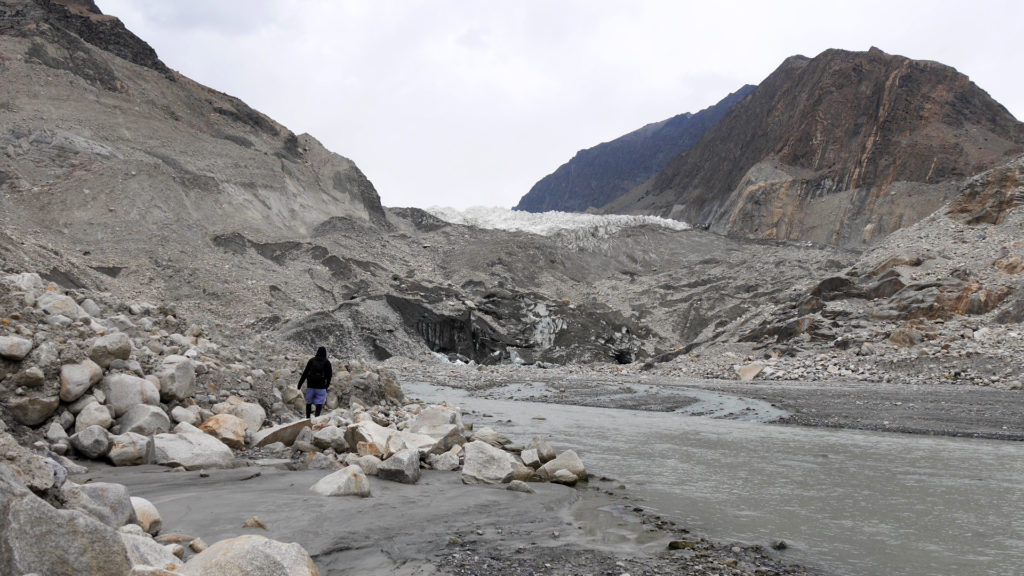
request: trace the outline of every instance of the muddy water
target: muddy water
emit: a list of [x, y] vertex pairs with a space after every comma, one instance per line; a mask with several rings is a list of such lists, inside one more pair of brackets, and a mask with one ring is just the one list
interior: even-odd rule
[[644, 505], [714, 539], [764, 545], [781, 538], [790, 545], [783, 556], [835, 575], [939, 575], [1024, 574], [1024, 443], [805, 428], [665, 413], [474, 398], [460, 391], [423, 384], [404, 384], [407, 394], [430, 401], [446, 399], [489, 416], [481, 420], [512, 420], [500, 426], [522, 443], [535, 433], [552, 438], [558, 449], [573, 448], [582, 455], [589, 471], [621, 480]]

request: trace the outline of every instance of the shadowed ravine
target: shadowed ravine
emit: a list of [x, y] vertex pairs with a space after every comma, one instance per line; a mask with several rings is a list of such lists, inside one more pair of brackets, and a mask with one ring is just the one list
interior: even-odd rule
[[686, 416], [681, 414], [475, 398], [462, 391], [422, 384], [405, 384], [408, 394], [432, 401], [447, 399], [500, 420], [514, 440], [527, 440], [533, 433], [551, 437], [582, 454], [591, 473], [617, 478], [645, 506], [692, 529], [718, 539], [765, 545], [778, 538], [791, 546], [782, 556], [828, 573], [846, 575], [1011, 574], [1024, 563], [1024, 523], [1017, 511], [1024, 496], [1024, 445], [1014, 442], [811, 428]]

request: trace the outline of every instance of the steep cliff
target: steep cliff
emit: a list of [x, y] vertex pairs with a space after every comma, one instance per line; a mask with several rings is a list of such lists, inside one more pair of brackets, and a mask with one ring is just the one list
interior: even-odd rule
[[676, 156], [692, 147], [705, 132], [714, 125], [734, 106], [754, 90], [754, 86], [746, 85], [716, 104], [696, 113], [685, 113], [660, 122], [650, 124], [614, 140], [580, 151], [569, 161], [535, 184], [514, 209], [532, 212], [552, 211], [581, 212], [591, 208], [599, 208], [621, 196], [659, 172]]
[[958, 182], [1024, 149], [1024, 126], [962, 73], [942, 64], [890, 55], [874, 48], [867, 52], [826, 51], [814, 58], [790, 57], [745, 100], [736, 106], [692, 148], [677, 157], [659, 174], [603, 209], [607, 212], [644, 213], [674, 217], [727, 234], [769, 239], [802, 240], [845, 246], [862, 246], [925, 217], [954, 196]]

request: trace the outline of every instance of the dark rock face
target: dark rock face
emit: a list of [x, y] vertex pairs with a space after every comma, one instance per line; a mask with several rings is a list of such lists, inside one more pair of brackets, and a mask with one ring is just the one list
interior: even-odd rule
[[676, 218], [723, 233], [768, 239], [805, 240], [843, 246], [862, 246], [923, 218], [952, 198], [961, 179], [987, 169], [1024, 148], [1024, 126], [956, 69], [933, 62], [915, 61], [874, 49], [864, 53], [829, 50], [813, 59], [794, 57], [788, 59], [746, 99], [738, 104], [691, 149], [677, 157], [645, 187], [638, 188], [604, 208], [605, 212], [647, 213]]
[[692, 147], [705, 132], [714, 125], [734, 106], [754, 90], [754, 86], [746, 85], [717, 103], [695, 114], [687, 113], [649, 125], [616, 139], [579, 152], [568, 162], [538, 182], [520, 201], [514, 209], [532, 212], [555, 211], [582, 212], [590, 208], [599, 208], [628, 192], [659, 172], [676, 156]]

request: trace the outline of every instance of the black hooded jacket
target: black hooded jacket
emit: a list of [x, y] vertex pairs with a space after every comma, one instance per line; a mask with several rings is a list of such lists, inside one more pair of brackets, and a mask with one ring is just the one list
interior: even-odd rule
[[328, 389], [333, 375], [331, 363], [327, 358], [327, 353], [325, 347], [319, 347], [315, 356], [308, 361], [302, 374], [297, 388], [301, 388], [303, 383], [307, 382], [307, 388], [316, 389]]

